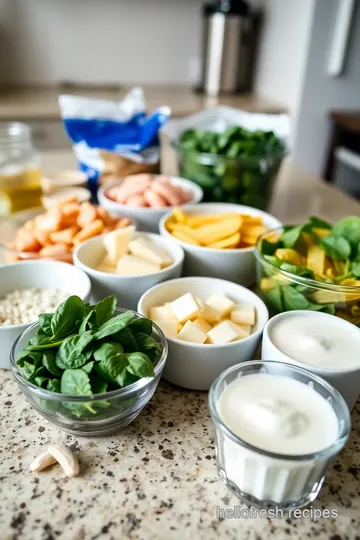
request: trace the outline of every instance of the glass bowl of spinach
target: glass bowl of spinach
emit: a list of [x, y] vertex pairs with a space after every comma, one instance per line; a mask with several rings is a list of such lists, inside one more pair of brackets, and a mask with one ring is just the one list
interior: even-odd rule
[[204, 191], [203, 202], [223, 202], [241, 204], [265, 210], [270, 201], [277, 174], [283, 158], [286, 153], [286, 144], [271, 131], [256, 130], [252, 132], [237, 126], [231, 126], [221, 133], [191, 129], [185, 130], [174, 144], [177, 153], [180, 175], [198, 184]]
[[309, 310], [320, 311], [338, 316], [360, 327], [360, 217], [348, 216], [332, 225], [320, 218], [310, 217], [304, 224], [295, 226], [290, 225], [268, 231], [258, 239], [255, 251], [258, 291], [264, 300], [271, 314], [294, 310]]
[[116, 298], [112, 295], [93, 306], [84, 304], [78, 296], [71, 296], [61, 304], [54, 314], [44, 314], [15, 341], [10, 354], [11, 369], [20, 388], [29, 402], [40, 415], [66, 432], [80, 436], [97, 436], [106, 435], [123, 428], [135, 419], [154, 394], [166, 362], [168, 350], [166, 338], [160, 329], [150, 320], [135, 312], [116, 308]]

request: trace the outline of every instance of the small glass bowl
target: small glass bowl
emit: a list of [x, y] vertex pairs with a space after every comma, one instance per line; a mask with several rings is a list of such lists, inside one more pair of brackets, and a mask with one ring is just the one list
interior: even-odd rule
[[262, 241], [282, 236], [283, 228], [277, 228], [268, 231], [259, 237], [254, 252], [256, 260], [257, 289], [272, 315], [287, 311], [298, 310], [314, 310], [336, 315], [360, 326], [360, 287], [334, 284], [303, 277], [281, 270], [265, 259], [261, 251]]
[[[351, 423], [349, 410], [341, 394], [324, 380], [304, 369], [281, 362], [267, 361], [250, 361], [231, 367], [222, 373], [212, 384], [209, 394], [209, 407], [216, 434], [215, 445], [218, 473], [232, 493], [247, 504], [261, 508], [275, 508], [287, 511], [305, 506], [315, 500], [323, 484], [325, 473], [334, 457], [344, 446], [350, 434]], [[331, 404], [338, 421], [338, 436], [332, 445], [316, 453], [304, 455], [284, 455], [266, 451], [251, 445], [232, 432], [224, 423], [219, 413], [218, 405], [221, 394], [228, 385], [238, 378], [261, 373], [284, 376], [298, 381], [309, 386]]]
[[270, 202], [277, 175], [283, 158], [287, 154], [286, 150], [276, 155], [266, 157], [230, 158], [219, 154], [203, 153], [183, 150], [176, 142], [172, 144], [176, 151], [180, 176], [191, 180], [200, 186], [204, 192], [203, 202], [221, 202], [241, 204], [265, 210]]
[[[160, 379], [167, 359], [168, 347], [166, 339], [160, 328], [154, 322], [152, 336], [161, 344], [161, 353], [154, 363], [155, 378], [143, 378], [128, 386], [104, 393], [90, 396], [76, 396], [57, 393], [40, 388], [26, 380], [22, 375], [16, 363], [19, 353], [27, 344], [30, 338], [36, 334], [39, 323], [36, 322], [22, 333], [14, 343], [10, 353], [10, 363], [13, 374], [21, 390], [29, 402], [37, 412], [51, 423], [57, 426], [65, 432], [84, 437], [108, 435], [125, 427], [135, 419], [153, 396]], [[71, 408], [82, 406], [84, 410], [93, 405], [97, 409], [97, 415], [91, 414], [85, 419], [79, 419], [72, 413]], [[123, 309], [117, 309], [116, 314], [128, 311]], [[137, 318], [143, 318], [141, 314], [135, 313]]]

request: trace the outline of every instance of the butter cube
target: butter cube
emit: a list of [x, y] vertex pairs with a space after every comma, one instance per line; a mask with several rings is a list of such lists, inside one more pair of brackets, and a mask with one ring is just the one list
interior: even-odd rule
[[206, 334], [212, 329], [211, 325], [207, 323], [204, 319], [198, 317], [193, 321], [196, 326], [203, 332]]
[[233, 321], [228, 321], [234, 330], [238, 334], [236, 338], [232, 341], [237, 341], [243, 339], [247, 337], [251, 334], [251, 328], [250, 326], [246, 327], [244, 326], [240, 326], [235, 323], [231, 322]]
[[177, 319], [174, 314], [171, 308], [170, 304], [166, 304], [162, 306], [158, 306], [151, 308], [150, 307], [149, 314], [151, 319], [156, 322], [161, 321], [172, 320], [177, 322]]
[[135, 239], [136, 240], [131, 241], [129, 247], [130, 253], [149, 262], [155, 264], [159, 264], [162, 269], [174, 263], [167, 251], [150, 240], [143, 236]]
[[119, 229], [113, 231], [104, 236], [103, 243], [110, 261], [115, 265], [121, 257], [127, 253], [130, 242], [132, 239], [135, 232], [135, 226], [130, 226]]
[[214, 293], [206, 302], [206, 304], [210, 306], [214, 309], [220, 313], [220, 317], [225, 317], [232, 309], [235, 305], [235, 303], [226, 296], [222, 294], [218, 294]]
[[253, 305], [249, 304], [242, 304], [240, 305], [236, 305], [232, 308], [230, 316], [231, 319], [234, 323], [242, 325], [255, 325], [255, 309]]
[[219, 322], [221, 318], [221, 313], [206, 303], [204, 303], [202, 308], [199, 314], [203, 319], [211, 325], [215, 324]]
[[177, 337], [178, 327], [178, 322], [175, 320], [156, 320], [155, 322], [160, 328], [164, 333], [166, 337], [176, 338]]
[[188, 320], [181, 330], [177, 336], [179, 340], [195, 343], [199, 343], [201, 344], [205, 342], [207, 338], [207, 335], [199, 329], [197, 325], [192, 322]]
[[136, 257], [129, 255], [124, 255], [119, 261], [117, 265], [116, 274], [121, 275], [131, 276], [146, 275], [158, 272], [160, 269], [160, 265], [155, 265]]
[[171, 303], [171, 308], [175, 316], [179, 322], [184, 322], [189, 319], [197, 315], [200, 311], [200, 307], [195, 298], [191, 293], [186, 293], [172, 302]]
[[207, 333], [208, 338], [210, 343], [219, 345], [228, 343], [233, 341], [237, 339], [239, 335], [239, 331], [237, 329], [235, 324], [227, 320], [220, 323]]

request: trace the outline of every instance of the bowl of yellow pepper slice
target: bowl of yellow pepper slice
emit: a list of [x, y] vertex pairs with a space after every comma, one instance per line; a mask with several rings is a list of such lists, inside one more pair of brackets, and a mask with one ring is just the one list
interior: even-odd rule
[[288, 225], [266, 232], [258, 239], [255, 254], [257, 265], [257, 279], [259, 292], [272, 314], [294, 310], [311, 310], [320, 311], [338, 316], [360, 326], [360, 216], [346, 216], [333, 225], [320, 218], [311, 217], [302, 225]]

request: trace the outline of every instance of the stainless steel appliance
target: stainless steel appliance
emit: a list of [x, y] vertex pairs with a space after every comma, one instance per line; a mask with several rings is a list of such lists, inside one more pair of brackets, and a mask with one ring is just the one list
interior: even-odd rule
[[242, 0], [218, 0], [214, 3], [205, 5], [203, 13], [204, 17], [204, 31], [202, 77], [201, 90], [210, 96], [216, 96], [221, 93], [235, 93], [248, 90], [250, 75], [250, 69], [249, 62], [251, 57], [252, 39], [252, 19], [248, 4]]

